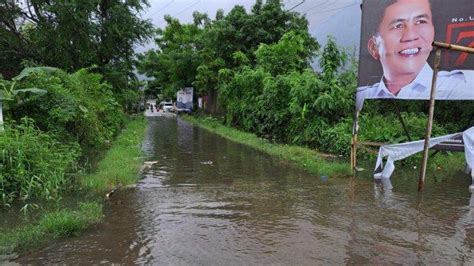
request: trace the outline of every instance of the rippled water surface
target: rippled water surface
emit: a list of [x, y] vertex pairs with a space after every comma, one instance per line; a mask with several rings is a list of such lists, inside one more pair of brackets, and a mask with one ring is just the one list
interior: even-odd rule
[[304, 265], [327, 264], [377, 264], [392, 263], [415, 264], [473, 264], [474, 230], [474, 208], [470, 208], [469, 177], [461, 172], [450, 173], [442, 172], [431, 173], [424, 193], [420, 194], [416, 192], [418, 171], [397, 171], [393, 178], [393, 190], [383, 190], [381, 184], [374, 184], [368, 170], [361, 176], [349, 178], [322, 178], [307, 173], [252, 149], [229, 141], [175, 118], [154, 117], [150, 121], [143, 150], [157, 163], [147, 169], [136, 188], [118, 191], [106, 205], [106, 218], [104, 223], [76, 238], [66, 240], [19, 258], [17, 263], [61, 263], [82, 264], [97, 263], [207, 265], [264, 264]]

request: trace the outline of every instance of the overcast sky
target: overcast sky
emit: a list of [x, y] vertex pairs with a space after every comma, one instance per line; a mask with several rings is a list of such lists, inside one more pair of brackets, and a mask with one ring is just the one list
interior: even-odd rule
[[[353, 46], [358, 40], [354, 40], [360, 34], [354, 26], [360, 24], [360, 16], [359, 5], [362, 0], [282, 0], [286, 9], [292, 9], [302, 14], [305, 14], [309, 22], [309, 32], [314, 35], [322, 35], [314, 37], [324, 44], [327, 34], [333, 35], [344, 46]], [[155, 27], [165, 27], [166, 23], [163, 18], [167, 14], [179, 19], [181, 22], [186, 23], [192, 22], [192, 12], [197, 11], [208, 14], [210, 18], [214, 18], [218, 9], [223, 9], [226, 14], [236, 5], [243, 5], [249, 12], [256, 0], [150, 0], [150, 6], [142, 15], [143, 18], [151, 20]], [[153, 47], [153, 44], [149, 44], [142, 47], [137, 47], [137, 51], [141, 52]], [[350, 33], [345, 33], [343, 29], [350, 30]], [[341, 16], [344, 12], [350, 14]]]

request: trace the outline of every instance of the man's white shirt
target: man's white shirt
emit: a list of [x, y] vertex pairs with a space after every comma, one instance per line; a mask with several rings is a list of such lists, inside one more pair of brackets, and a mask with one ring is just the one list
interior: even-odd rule
[[[415, 79], [409, 84], [403, 87], [396, 96], [388, 90], [383, 81], [383, 76], [380, 82], [370, 86], [359, 87], [357, 90], [356, 103], [357, 110], [361, 110], [365, 99], [383, 99], [387, 98], [419, 100], [428, 100], [430, 96], [431, 87], [433, 75], [433, 71], [429, 65], [426, 63]], [[474, 100], [474, 71], [470, 70], [455, 70], [451, 71], [439, 71], [436, 84], [435, 98], [439, 100]]]

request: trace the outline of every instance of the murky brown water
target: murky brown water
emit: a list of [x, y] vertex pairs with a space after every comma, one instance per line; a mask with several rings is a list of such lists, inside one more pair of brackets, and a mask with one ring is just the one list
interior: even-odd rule
[[370, 170], [356, 178], [322, 178], [308, 174], [252, 149], [229, 141], [177, 119], [157, 117], [151, 120], [144, 149], [157, 164], [148, 170], [136, 188], [117, 192], [106, 205], [106, 219], [104, 223], [80, 236], [45, 248], [18, 259], [18, 263], [58, 263], [79, 264], [100, 263], [197, 265], [274, 264], [290, 265], [341, 264], [380, 264], [391, 263], [414, 264], [474, 264], [474, 207], [470, 209], [469, 177], [461, 172], [451, 173], [431, 173], [424, 194], [416, 192], [418, 171], [397, 171], [392, 180], [394, 190], [384, 190], [370, 178]]

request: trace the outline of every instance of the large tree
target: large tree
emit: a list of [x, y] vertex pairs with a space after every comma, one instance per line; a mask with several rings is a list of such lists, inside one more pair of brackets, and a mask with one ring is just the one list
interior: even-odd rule
[[174, 97], [176, 91], [184, 87], [191, 86], [195, 78], [197, 69], [202, 61], [200, 51], [203, 49], [201, 36], [205, 27], [209, 27], [209, 20], [207, 15], [197, 12], [193, 13], [194, 23], [182, 24], [176, 19], [169, 16], [165, 16], [165, 20], [168, 25], [163, 29], [158, 29], [156, 40], [157, 49], [153, 49], [138, 57], [140, 61], [138, 65], [138, 70], [146, 75], [155, 79], [155, 83], [158, 83], [164, 89], [163, 93], [166, 98], [170, 98]]
[[148, 4], [146, 0], [129, 0], [125, 1], [117, 0], [28, 0], [18, 1], [14, 4], [6, 0], [0, 0], [0, 71], [6, 79], [15, 76], [26, 65], [47, 65], [61, 68], [67, 71], [72, 71], [85, 67], [96, 65], [98, 71], [104, 74], [105, 78], [114, 84], [117, 89], [125, 89], [127, 77], [133, 70], [134, 45], [144, 41], [151, 36], [152, 30], [151, 23], [140, 18], [139, 14]]

